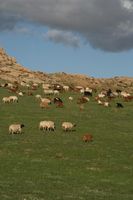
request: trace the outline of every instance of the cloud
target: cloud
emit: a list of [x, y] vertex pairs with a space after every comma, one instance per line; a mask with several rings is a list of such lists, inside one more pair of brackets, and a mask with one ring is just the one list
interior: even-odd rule
[[[50, 31], [48, 37], [55, 42], [59, 41], [60, 42], [68, 43], [73, 41], [66, 40], [63, 36], [68, 32], [77, 33], [81, 34], [86, 40], [86, 42], [91, 44], [95, 48], [99, 48], [106, 51], [119, 52], [119, 51], [128, 50], [133, 48], [133, 0], [69, 0], [0, 0], [0, 30], [13, 29], [17, 24], [23, 20], [27, 20], [29, 22], [42, 25], [43, 26], [47, 26], [53, 29], [59, 30], [54, 36], [50, 36]], [[60, 32], [61, 30], [66, 32]], [[71, 38], [68, 35], [67, 38]]]
[[48, 40], [50, 40], [56, 43], [63, 43], [65, 45], [70, 46], [74, 46], [72, 47], [76, 48], [80, 46], [80, 38], [76, 36], [70, 32], [64, 31], [53, 29], [50, 30], [46, 33], [44, 34], [44, 38]]

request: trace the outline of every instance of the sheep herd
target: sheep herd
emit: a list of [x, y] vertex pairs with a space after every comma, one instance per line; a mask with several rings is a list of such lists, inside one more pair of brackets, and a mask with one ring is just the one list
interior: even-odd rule
[[[62, 89], [64, 92], [68, 92], [70, 90], [69, 86], [64, 86], [62, 87], [58, 84], [54, 86], [54, 90], [53, 87], [51, 90], [51, 85], [49, 84], [42, 84], [42, 86], [44, 97], [41, 96], [43, 95], [37, 94], [36, 93], [35, 98], [40, 101], [39, 105], [42, 109], [49, 108], [51, 103], [53, 103], [57, 106], [55, 107], [59, 107], [63, 108], [64, 107], [64, 103], [61, 98], [59, 98]], [[104, 105], [105, 107], [109, 107], [110, 105], [110, 101], [112, 98], [119, 97], [128, 98], [132, 99], [130, 94], [126, 92], [122, 91], [116, 92], [112, 92], [110, 88], [109, 90], [105, 91], [101, 91], [98, 95], [95, 95], [94, 99], [97, 103], [99, 105]], [[77, 104], [79, 104], [79, 107], [80, 111], [84, 110], [84, 104], [90, 101], [90, 96], [91, 98], [93, 94], [93, 90], [89, 88], [84, 89], [83, 87], [79, 86], [78, 86], [73, 89], [74, 92], [79, 92], [80, 96], [77, 100]], [[24, 92], [22, 91], [18, 91], [19, 86], [15, 87], [14, 88], [13, 84], [8, 84], [5, 86], [6, 85], [2, 86], [8, 88], [10, 92], [14, 92], [15, 94], [16, 95], [6, 96], [2, 98], [2, 102], [5, 104], [14, 103], [18, 103], [19, 98], [17, 97], [21, 96], [20, 97], [24, 96]], [[56, 122], [50, 121], [43, 120], [45, 121], [40, 121], [38, 127], [40, 131], [55, 131], [56, 127], [55, 123]], [[9, 127], [9, 134], [21, 134], [22, 132], [22, 128], [26, 126], [23, 124], [18, 124], [14, 123], [16, 124], [11, 124]], [[77, 124], [67, 121], [63, 122], [62, 122], [61, 126], [62, 130], [66, 132], [69, 131], [73, 131]], [[33, 91], [37, 89], [38, 88], [38, 84], [32, 84], [32, 86], [29, 85], [31, 84], [26, 84], [26, 86], [23, 82], [20, 87], [25, 87], [29, 88], [27, 93], [28, 95], [32, 95], [32, 93], [29, 89], [31, 87], [32, 90]], [[93, 136], [88, 133], [83, 136], [82, 140], [85, 142], [91, 141], [93, 140]], [[123, 108], [123, 105], [119, 102], [115, 104], [117, 108]], [[70, 102], [74, 100], [74, 97], [70, 96], [69, 95], [68, 99]], [[51, 95], [56, 95], [52, 100]]]

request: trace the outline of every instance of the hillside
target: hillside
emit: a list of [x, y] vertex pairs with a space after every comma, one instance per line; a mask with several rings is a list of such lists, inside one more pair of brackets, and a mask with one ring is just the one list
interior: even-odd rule
[[133, 78], [125, 77], [117, 77], [105, 79], [106, 78], [96, 78], [78, 74], [67, 74], [63, 72], [59, 73], [48, 74], [43, 72], [37, 71], [33, 71], [23, 66], [18, 63], [17, 62], [16, 58], [9, 56], [3, 48], [0, 48], [0, 79], [6, 81], [14, 82], [15, 81], [19, 82], [24, 81], [28, 83], [28, 82], [32, 82], [41, 83], [45, 82], [46, 83], [56, 83], [65, 84], [73, 86], [75, 85], [88, 86], [94, 88], [109, 88], [107, 87], [123, 89], [125, 88], [129, 90], [132, 90], [133, 82]]

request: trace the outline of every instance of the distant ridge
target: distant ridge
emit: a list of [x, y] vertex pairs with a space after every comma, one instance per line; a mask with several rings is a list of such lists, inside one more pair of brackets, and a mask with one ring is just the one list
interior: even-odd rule
[[133, 78], [125, 77], [104, 78], [96, 78], [78, 74], [69, 74], [62, 72], [58, 73], [54, 73], [48, 74], [43, 72], [37, 71], [33, 71], [17, 63], [16, 58], [9, 56], [3, 48], [0, 48], [0, 80], [11, 82], [17, 81], [18, 82], [24, 81], [28, 83], [30, 82], [43, 83], [64, 84], [72, 86], [78, 85], [91, 87], [94, 88], [107, 88], [122, 89], [124, 88], [132, 90], [133, 86]]

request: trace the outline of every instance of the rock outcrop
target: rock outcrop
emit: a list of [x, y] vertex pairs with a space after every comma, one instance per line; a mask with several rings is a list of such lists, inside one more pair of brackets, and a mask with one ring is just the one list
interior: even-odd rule
[[37, 71], [33, 71], [17, 63], [16, 58], [12, 57], [7, 54], [3, 48], [0, 48], [0, 78], [1, 82], [2, 80], [11, 82], [15, 82], [15, 81], [19, 82], [24, 81], [28, 83], [30, 82], [43, 83], [64, 84], [72, 86], [78, 85], [87, 87], [98, 88], [102, 88], [106, 89], [110, 88], [115, 89], [127, 89], [133, 92], [133, 78], [125, 77], [117, 77], [105, 79], [106, 78], [96, 78], [78, 74], [67, 74], [63, 72], [59, 73], [48, 74], [43, 72]]

